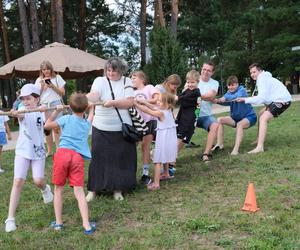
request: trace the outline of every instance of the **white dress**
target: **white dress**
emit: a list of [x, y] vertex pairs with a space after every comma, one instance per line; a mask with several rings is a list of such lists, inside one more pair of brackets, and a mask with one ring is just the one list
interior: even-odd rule
[[176, 125], [173, 114], [171, 110], [160, 110], [164, 113], [164, 117], [163, 121], [157, 120], [156, 138], [155, 145], [153, 161], [155, 163], [171, 163], [176, 161], [177, 155], [177, 140]]

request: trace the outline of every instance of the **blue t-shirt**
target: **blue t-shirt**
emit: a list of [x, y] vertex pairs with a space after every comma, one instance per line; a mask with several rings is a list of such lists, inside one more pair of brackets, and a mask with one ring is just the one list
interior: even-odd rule
[[[226, 104], [230, 106], [231, 117], [236, 121], [239, 121], [246, 117], [247, 116], [253, 114], [255, 114], [255, 112], [251, 104], [246, 104], [243, 102], [231, 102]], [[243, 86], [239, 86], [234, 92], [227, 91], [227, 92], [224, 96], [224, 97], [226, 101], [230, 101], [235, 99], [239, 97], [247, 97], [248, 95], [246, 90]]]
[[57, 121], [62, 130], [62, 135], [61, 133], [59, 147], [61, 148], [65, 148], [73, 150], [77, 152], [87, 159], [91, 159], [91, 153], [89, 147], [88, 140], [89, 132], [91, 127], [91, 123], [85, 119], [79, 117], [73, 114], [74, 115], [67, 115], [60, 117]]

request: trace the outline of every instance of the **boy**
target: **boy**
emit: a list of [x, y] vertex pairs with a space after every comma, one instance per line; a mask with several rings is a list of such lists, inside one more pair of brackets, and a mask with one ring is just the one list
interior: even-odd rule
[[223, 125], [227, 125], [232, 127], [236, 127], [236, 135], [235, 144], [233, 149], [231, 155], [239, 155], [239, 148], [243, 138], [243, 130], [252, 126], [256, 124], [257, 118], [256, 114], [253, 108], [250, 104], [235, 102], [235, 99], [241, 97], [247, 97], [247, 91], [243, 86], [239, 86], [237, 77], [233, 75], [227, 79], [227, 83], [228, 91], [222, 98], [216, 99], [216, 103], [223, 105], [230, 105], [230, 116], [220, 117], [218, 119], [219, 124], [217, 138], [217, 143], [212, 149], [213, 151], [223, 149], [224, 129]]
[[259, 64], [255, 63], [249, 66], [250, 74], [252, 79], [256, 80], [256, 84], [258, 92], [257, 96], [245, 98], [238, 98], [237, 101], [242, 102], [253, 104], [263, 104], [266, 106], [265, 109], [260, 112], [259, 121], [257, 145], [256, 148], [248, 152], [252, 154], [255, 153], [259, 153], [264, 151], [264, 143], [267, 130], [267, 125], [270, 120], [277, 117], [282, 113], [290, 106], [292, 98], [290, 94], [284, 84], [277, 79], [272, 77], [271, 73], [263, 70]]
[[176, 118], [176, 122], [178, 125], [177, 129], [178, 147], [178, 152], [183, 148], [184, 144], [188, 144], [194, 132], [196, 118], [195, 111], [197, 107], [197, 101], [200, 96], [200, 91], [198, 85], [200, 74], [196, 70], [192, 70], [187, 73], [186, 77], [186, 81], [185, 88], [182, 93], [178, 95], [178, 102], [180, 106], [178, 114]]
[[88, 206], [85, 197], [83, 186], [84, 186], [84, 158], [90, 159], [91, 157], [88, 142], [88, 136], [94, 114], [94, 107], [90, 105], [88, 119], [84, 119], [85, 112], [88, 107], [88, 99], [84, 94], [78, 93], [73, 93], [70, 98], [70, 107], [73, 111], [73, 115], [67, 115], [60, 117], [56, 122], [55, 120], [58, 115], [63, 109], [63, 105], [58, 105], [56, 110], [52, 114], [46, 122], [45, 127], [46, 130], [57, 128], [61, 128], [62, 132], [60, 139], [59, 147], [53, 158], [53, 170], [52, 181], [55, 186], [54, 195], [54, 207], [56, 220], [50, 224], [56, 230], [60, 230], [63, 228], [62, 212], [62, 199], [64, 186], [68, 178], [69, 182], [69, 185], [74, 188], [74, 194], [77, 200], [83, 223], [84, 234], [93, 234], [96, 229], [95, 223], [89, 223]]

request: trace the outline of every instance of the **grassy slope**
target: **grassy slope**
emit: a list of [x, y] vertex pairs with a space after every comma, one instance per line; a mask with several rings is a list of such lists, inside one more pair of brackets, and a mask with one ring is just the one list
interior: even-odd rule
[[[0, 231], [0, 249], [192, 249], [300, 249], [300, 194], [299, 190], [300, 176], [299, 132], [300, 116], [300, 102], [294, 104], [282, 116], [270, 123], [265, 147], [266, 153], [255, 155], [246, 155], [247, 151], [253, 148], [250, 143], [256, 136], [256, 126], [246, 131], [240, 155], [235, 157], [229, 156], [234, 140], [234, 130], [229, 128], [225, 129], [225, 150], [214, 155], [212, 163], [206, 164], [199, 161], [206, 134], [198, 129], [193, 141], [202, 144], [201, 148], [183, 150], [178, 160], [176, 178], [170, 181], [162, 183], [162, 187], [158, 192], [150, 192], [139, 186], [135, 192], [127, 195], [123, 202], [116, 202], [109, 196], [100, 196], [90, 206], [91, 218], [97, 222], [99, 231], [93, 236], [87, 237], [82, 234], [81, 221], [76, 201], [70, 188], [66, 187], [64, 207], [65, 230], [57, 233], [48, 227], [54, 216], [52, 205], [47, 206], [42, 203], [40, 191], [33, 186], [30, 176], [22, 194], [16, 218], [18, 226], [17, 232], [9, 234], [4, 233], [4, 221], [7, 215], [9, 194], [12, 183], [14, 152], [4, 153], [5, 173], [0, 178], [0, 220], [2, 225]], [[254, 182], [258, 204], [261, 210], [254, 214], [241, 212], [247, 188], [248, 182]], [[51, 174], [51, 163], [48, 159], [46, 169], [49, 182]], [[140, 177], [141, 170], [137, 172]]]

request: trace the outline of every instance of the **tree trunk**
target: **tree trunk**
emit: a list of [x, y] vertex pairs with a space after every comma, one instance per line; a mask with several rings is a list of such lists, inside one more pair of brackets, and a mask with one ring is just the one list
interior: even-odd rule
[[26, 6], [25, 5], [24, 0], [18, 0], [19, 13], [20, 17], [20, 22], [22, 33], [24, 50], [24, 54], [27, 54], [31, 52], [31, 48], [30, 35], [28, 25], [26, 10]]
[[11, 61], [9, 50], [9, 46], [8, 39], [7, 31], [4, 17], [3, 8], [3, 2], [4, 1], [0, 0], [0, 19], [1, 25], [2, 43], [5, 54], [5, 58], [4, 62], [8, 63], [9, 62]]
[[45, 28], [47, 24], [47, 17], [45, 8], [45, 4], [44, 0], [41, 0], [40, 2], [40, 6], [39, 11], [41, 19], [41, 28], [42, 32], [40, 34], [40, 45], [43, 47], [45, 44], [46, 37], [45, 34]]
[[166, 26], [164, 17], [163, 6], [162, 1], [164, 0], [155, 0], [155, 15], [154, 20], [155, 18], [154, 24], [158, 24], [160, 27], [164, 27]]
[[56, 0], [56, 19], [57, 37], [57, 41], [61, 43], [64, 43], [64, 28], [63, 15], [63, 11], [62, 0]]
[[39, 49], [40, 47], [39, 31], [38, 26], [38, 20], [37, 13], [36, 2], [35, 0], [31, 0], [30, 3], [30, 13], [31, 19], [32, 31], [32, 35], [33, 49], [34, 51]]
[[58, 41], [57, 34], [57, 30], [56, 13], [56, 0], [51, 0], [51, 18], [52, 34], [52, 38], [53, 42], [57, 42]]
[[86, 0], [80, 0], [80, 10], [79, 29], [79, 48], [83, 50], [85, 50], [86, 44]]
[[178, 8], [179, 0], [172, 0], [171, 3], [171, 31], [175, 39], [176, 39], [177, 35], [177, 30], [178, 14]]
[[146, 63], [146, 21], [147, 15], [146, 10], [147, 0], [141, 0], [141, 4], [140, 21], [140, 39], [141, 57], [141, 68], [143, 68]]

